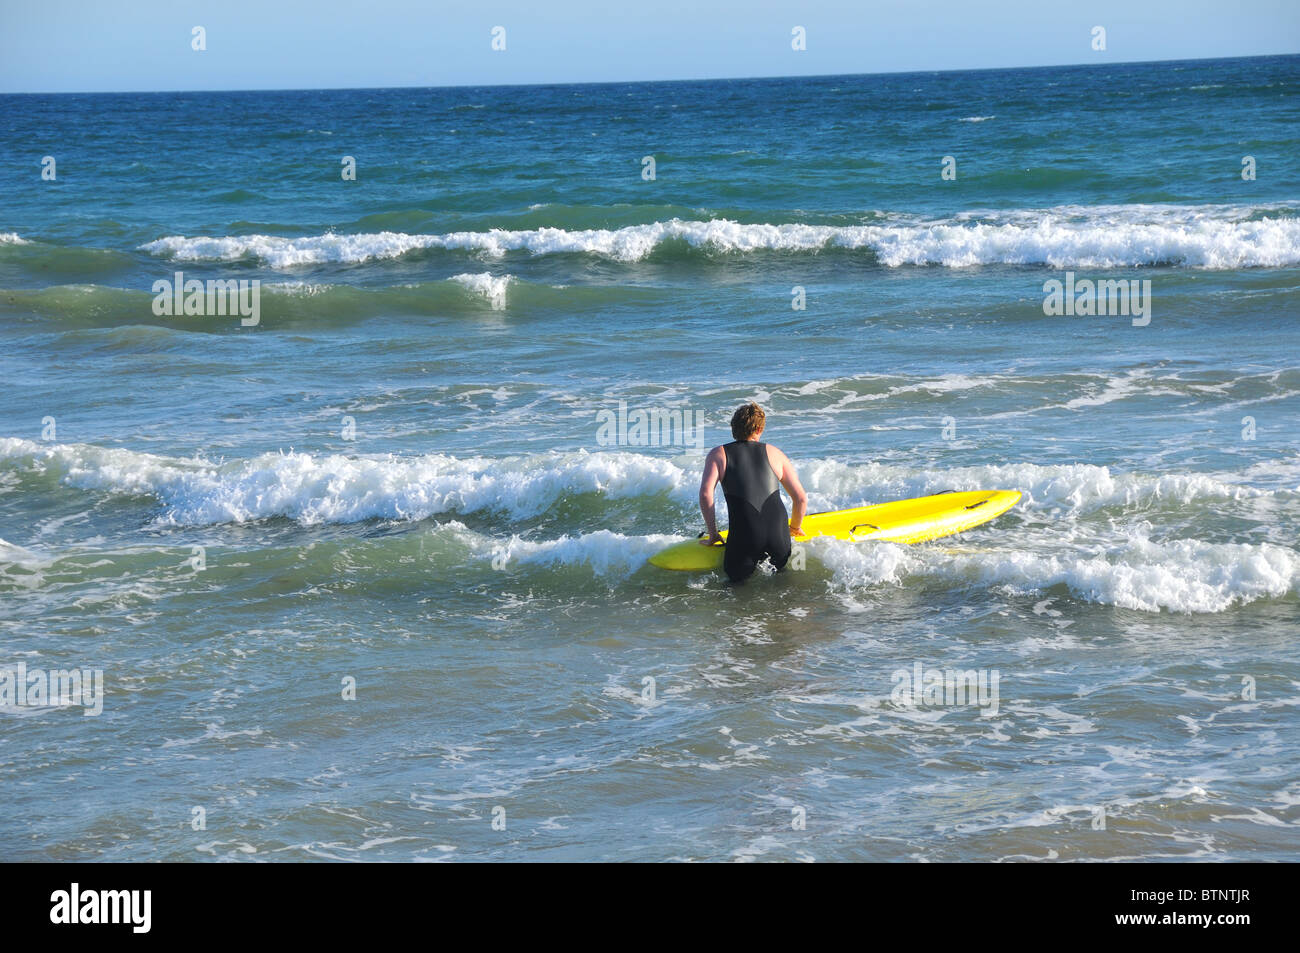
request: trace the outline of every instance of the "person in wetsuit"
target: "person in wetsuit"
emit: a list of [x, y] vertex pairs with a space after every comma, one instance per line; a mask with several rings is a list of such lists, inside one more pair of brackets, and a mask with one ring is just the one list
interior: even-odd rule
[[[729, 529], [725, 547], [724, 570], [732, 582], [741, 582], [750, 576], [763, 559], [769, 559], [777, 570], [783, 569], [791, 554], [791, 535], [802, 536], [801, 524], [806, 513], [807, 496], [788, 457], [780, 449], [759, 441], [765, 426], [765, 412], [755, 403], [751, 402], [739, 408], [732, 417], [731, 426], [734, 442], [712, 449], [706, 459], [699, 495], [700, 507], [708, 532], [701, 545], [712, 545], [721, 541], [716, 525], [714, 506], [714, 489], [721, 482], [729, 513]], [[792, 498], [794, 515], [790, 520], [779, 490], [783, 485]]]

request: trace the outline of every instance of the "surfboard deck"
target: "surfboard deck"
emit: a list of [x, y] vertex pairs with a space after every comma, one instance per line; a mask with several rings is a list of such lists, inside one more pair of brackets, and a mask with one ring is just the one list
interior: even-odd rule
[[[826, 536], [847, 540], [912, 544], [947, 536], [987, 523], [1015, 505], [1022, 496], [1018, 490], [983, 490], [944, 493], [843, 510], [808, 514], [803, 521], [804, 536], [794, 537], [795, 541]], [[724, 544], [703, 547], [696, 539], [670, 545], [649, 558], [650, 564], [669, 570], [698, 572], [720, 569], [723, 563]]]

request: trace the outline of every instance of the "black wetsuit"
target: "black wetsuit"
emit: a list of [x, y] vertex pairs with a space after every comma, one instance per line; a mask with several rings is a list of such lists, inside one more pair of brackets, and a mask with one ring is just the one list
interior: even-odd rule
[[783, 569], [791, 554], [791, 541], [787, 511], [781, 496], [779, 480], [769, 461], [765, 444], [755, 441], [737, 441], [724, 445], [726, 465], [721, 483], [729, 512], [729, 525], [724, 558], [724, 569], [731, 580], [737, 582], [749, 577], [763, 558], [769, 558], [778, 570]]

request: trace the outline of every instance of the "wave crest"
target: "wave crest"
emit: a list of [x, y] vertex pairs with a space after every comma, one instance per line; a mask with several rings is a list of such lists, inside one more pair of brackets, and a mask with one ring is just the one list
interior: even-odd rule
[[463, 251], [494, 259], [516, 252], [533, 255], [586, 254], [622, 262], [639, 262], [675, 244], [697, 252], [732, 254], [763, 252], [815, 253], [834, 249], [869, 252], [884, 267], [925, 266], [963, 267], [998, 264], [1109, 268], [1169, 264], [1208, 269], [1288, 266], [1300, 263], [1300, 221], [1273, 210], [1247, 207], [1118, 206], [1083, 209], [1065, 208], [982, 214], [964, 213], [945, 220], [873, 225], [746, 224], [724, 219], [697, 221], [674, 219], [607, 229], [533, 228], [422, 234], [391, 232], [316, 235], [291, 238], [266, 235], [211, 237], [167, 236], [140, 247], [152, 255], [183, 261], [256, 259], [274, 270], [321, 263], [353, 263], [392, 259], [430, 250]]

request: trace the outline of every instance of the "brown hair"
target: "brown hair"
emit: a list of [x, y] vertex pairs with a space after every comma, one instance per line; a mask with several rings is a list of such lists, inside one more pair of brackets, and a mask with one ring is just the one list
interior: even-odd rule
[[763, 430], [765, 425], [765, 413], [757, 403], [749, 402], [736, 410], [731, 419], [731, 429], [734, 440], [744, 441], [749, 439]]

